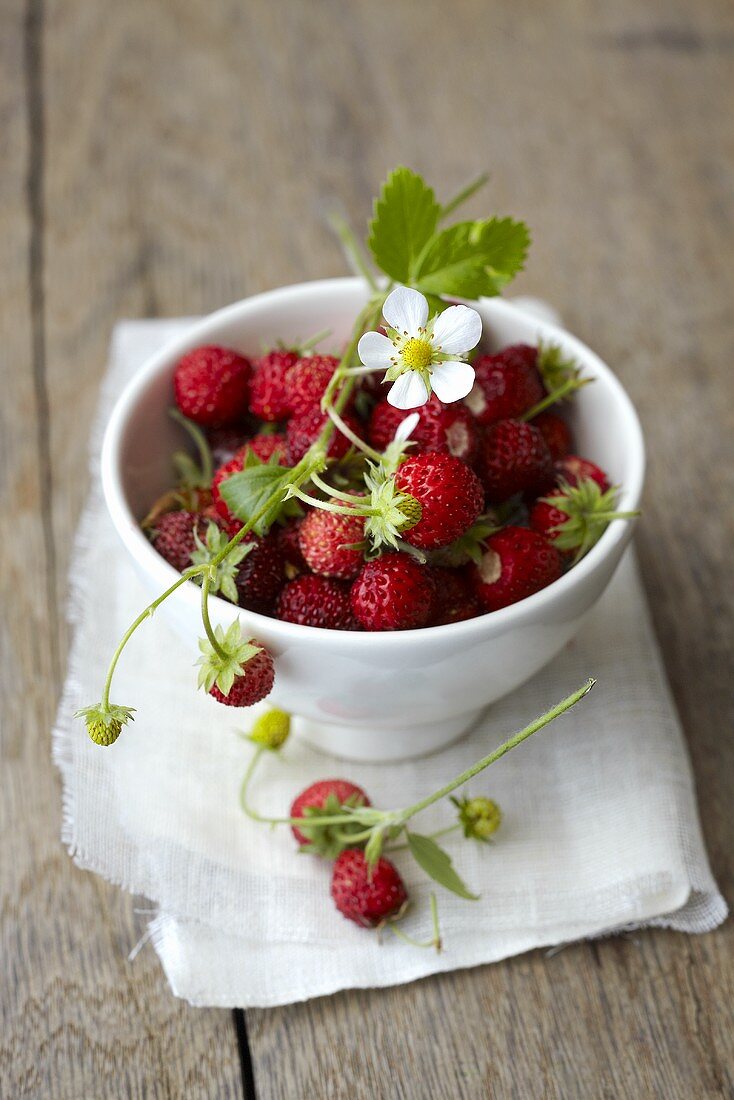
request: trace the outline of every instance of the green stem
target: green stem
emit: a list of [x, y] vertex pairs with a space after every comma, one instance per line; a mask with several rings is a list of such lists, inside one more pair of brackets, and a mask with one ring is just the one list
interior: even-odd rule
[[198, 425], [183, 415], [177, 407], [169, 408], [169, 415], [184, 428], [195, 444], [200, 458], [202, 475], [202, 481], [205, 487], [211, 484], [213, 473], [213, 466], [211, 450], [205, 435]]
[[311, 480], [314, 485], [330, 496], [349, 504], [356, 506], [364, 503], [365, 498], [343, 492], [330, 485], [326, 482], [317, 474], [313, 474]]
[[373, 293], [377, 293], [378, 287], [375, 277], [368, 265], [357, 240], [351, 228], [345, 219], [336, 214], [332, 214], [330, 221], [341, 242], [347, 257], [358, 274], [361, 274], [368, 284]]
[[102, 695], [102, 706], [105, 708], [109, 706], [109, 698], [112, 680], [117, 664], [125, 646], [136, 630], [146, 619], [152, 615], [159, 605], [165, 601], [173, 592], [198, 573], [192, 571], [183, 575], [143, 610], [128, 628], [118, 644], [108, 667], [106, 678]]
[[356, 447], [375, 461], [380, 463], [382, 455], [363, 441], [345, 422], [332, 406], [326, 408], [328, 415], [342, 434]]
[[584, 685], [527, 726], [479, 761], [448, 783], [430, 795], [399, 813], [400, 821], [404, 823], [420, 812], [458, 788], [558, 717], [586, 696], [597, 681], [590, 679]]
[[489, 179], [489, 173], [482, 173], [464, 187], [451, 199], [441, 207], [440, 218], [444, 219], [481, 189], [486, 184]]
[[397, 937], [412, 946], [423, 948], [429, 948], [433, 947], [437, 952], [441, 952], [442, 946], [438, 917], [438, 912], [435, 894], [430, 894], [430, 902], [433, 930], [433, 938], [428, 941], [419, 941], [409, 935], [400, 928], [396, 922], [388, 922], [388, 926]]
[[227, 654], [217, 639], [210, 620], [208, 602], [211, 580], [211, 575], [209, 571], [203, 576], [201, 595], [201, 614], [205, 632], [210, 643], [215, 652], [223, 661], [227, 661]]
[[531, 420], [551, 406], [556, 404], [573, 392], [593, 381], [591, 378], [581, 379], [574, 377], [563, 383], [520, 416], [519, 419], [527, 422]]

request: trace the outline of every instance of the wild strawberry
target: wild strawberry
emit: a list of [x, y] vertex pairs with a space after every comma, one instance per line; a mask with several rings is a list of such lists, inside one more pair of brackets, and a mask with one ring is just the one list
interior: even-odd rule
[[537, 349], [527, 345], [513, 345], [493, 355], [482, 355], [474, 362], [475, 376], [474, 387], [465, 401], [472, 413], [481, 424], [487, 425], [500, 420], [518, 418], [543, 398], [545, 391], [537, 366]]
[[351, 608], [349, 587], [341, 580], [306, 574], [287, 583], [281, 591], [276, 608], [276, 616], [282, 620], [303, 625], [328, 629], [343, 630], [359, 629]]
[[272, 422], [283, 420], [289, 416], [291, 411], [286, 389], [286, 376], [291, 367], [297, 362], [299, 357], [297, 351], [276, 348], [254, 362], [254, 375], [251, 382], [249, 405], [250, 411], [261, 420]]
[[[410, 437], [415, 443], [412, 453], [446, 451], [470, 464], [474, 461], [478, 449], [479, 437], [476, 424], [469, 410], [459, 402], [448, 405], [444, 404], [433, 394], [429, 401], [418, 410], [419, 420]], [[384, 399], [376, 404], [372, 411], [368, 428], [368, 439], [372, 446], [381, 451], [393, 440], [396, 430], [407, 414], [405, 410], [397, 409]]]
[[391, 552], [365, 564], [351, 587], [351, 606], [357, 620], [368, 631], [411, 629], [426, 625], [432, 610], [434, 595], [434, 584], [430, 571], [405, 553]]
[[301, 553], [299, 543], [299, 536], [300, 528], [303, 518], [299, 516], [290, 518], [281, 526], [273, 529], [284, 557], [285, 563], [286, 575], [289, 580], [308, 568]]
[[591, 478], [582, 478], [573, 486], [565, 483], [536, 502], [530, 510], [529, 521], [532, 528], [551, 541], [563, 556], [574, 556], [577, 561], [598, 541], [611, 520], [631, 518], [638, 513], [615, 511], [617, 489], [611, 488], [603, 492], [597, 481]]
[[339, 362], [336, 357], [328, 355], [314, 355], [301, 358], [288, 370], [285, 381], [287, 398], [292, 416], [301, 416], [314, 410], [318, 410], [324, 393]]
[[215, 472], [212, 482], [212, 509], [218, 520], [233, 535], [242, 525], [230, 511], [228, 506], [221, 495], [220, 487], [222, 483], [234, 474], [240, 472], [243, 467], [243, 460], [239, 452]]
[[181, 412], [190, 419], [203, 426], [214, 427], [232, 424], [241, 419], [247, 408], [251, 371], [250, 361], [232, 350], [216, 346], [206, 346], [195, 349], [180, 359], [175, 369], [173, 382], [176, 402]]
[[400, 913], [407, 901], [408, 895], [402, 880], [395, 866], [384, 857], [379, 859], [374, 867], [369, 868], [364, 852], [360, 849], [344, 849], [336, 859], [332, 872], [331, 895], [338, 910], [347, 918], [364, 927], [374, 928]]
[[236, 677], [228, 694], [224, 695], [215, 683], [208, 692], [213, 698], [227, 706], [242, 707], [251, 706], [265, 698], [272, 689], [274, 681], [274, 668], [272, 656], [267, 650], [261, 649], [245, 663], [243, 674]]
[[[299, 794], [291, 805], [289, 816], [293, 818], [304, 817], [306, 810], [314, 808], [323, 810], [328, 800], [333, 802], [336, 814], [341, 806], [370, 806], [371, 802], [363, 789], [347, 780], [337, 779], [320, 780], [312, 784]], [[311, 841], [297, 826], [292, 826], [292, 832], [299, 845], [309, 845]]]
[[440, 625], [467, 620], [480, 615], [480, 608], [476, 599], [470, 589], [468, 583], [462, 574], [454, 570], [435, 567], [431, 567], [432, 576], [434, 581], [435, 594], [430, 619], [431, 625]]
[[555, 581], [561, 574], [561, 559], [556, 549], [544, 538], [536, 532], [525, 528], [508, 526], [487, 539], [487, 548], [479, 563], [468, 566], [470, 582], [481, 605], [488, 611], [494, 611], [512, 604], [529, 596]]
[[302, 556], [312, 571], [322, 576], [351, 579], [356, 576], [363, 562], [362, 550], [349, 548], [364, 541], [364, 519], [361, 515], [347, 516], [314, 507], [300, 524], [299, 545]]
[[565, 481], [569, 486], [575, 486], [582, 480], [587, 478], [595, 481], [604, 493], [610, 488], [610, 483], [606, 474], [602, 469], [587, 459], [568, 454], [554, 464], [555, 473], [557, 482]]
[[270, 434], [260, 433], [247, 440], [238, 452], [243, 464], [248, 453], [255, 455], [261, 462], [266, 463], [277, 454], [280, 465], [285, 465], [285, 450], [286, 444], [285, 435], [281, 433], [274, 433]]
[[502, 503], [518, 493], [538, 494], [551, 485], [553, 480], [553, 465], [548, 447], [540, 431], [531, 424], [512, 419], [499, 421], [487, 428], [481, 448], [477, 467], [491, 503]]
[[[328, 417], [321, 413], [318, 408], [301, 416], [294, 417], [288, 422], [286, 433], [286, 449], [287, 465], [294, 466], [305, 455], [311, 444], [315, 442], [328, 421]], [[332, 435], [328, 450], [328, 457], [338, 459], [345, 455], [351, 445], [349, 440], [337, 429]], [[342, 418], [349, 427], [358, 434], [361, 430], [361, 426], [355, 418], [347, 413]]]
[[410, 457], [399, 467], [395, 477], [395, 484], [398, 489], [417, 500], [421, 507], [421, 517], [415, 525], [401, 532], [404, 540], [421, 549], [436, 549], [452, 543], [471, 527], [481, 512], [483, 504], [482, 486], [475, 473], [461, 460], [451, 455], [439, 452], [422, 454]]
[[149, 528], [148, 533], [153, 546], [177, 571], [182, 572], [192, 564], [191, 557], [196, 548], [194, 532], [198, 532], [200, 539], [205, 537], [207, 524], [205, 518], [200, 514], [184, 511], [172, 511], [159, 516]]
[[283, 552], [276, 535], [272, 532], [262, 538], [249, 531], [243, 538], [239, 545], [250, 548], [239, 566], [235, 578], [240, 606], [257, 612], [268, 611], [285, 581], [285, 562]]
[[572, 436], [568, 424], [559, 416], [553, 412], [545, 411], [533, 418], [532, 423], [541, 433], [546, 442], [554, 462], [568, 455], [572, 446]]

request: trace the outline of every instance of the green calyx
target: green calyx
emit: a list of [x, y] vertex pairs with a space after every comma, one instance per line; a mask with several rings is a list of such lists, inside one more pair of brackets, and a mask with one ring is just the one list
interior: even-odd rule
[[430, 554], [430, 564], [452, 568], [457, 568], [470, 562], [479, 563], [484, 552], [486, 540], [493, 534], [501, 529], [501, 525], [497, 523], [495, 517], [487, 515], [479, 518], [465, 533], [452, 543]]
[[242, 561], [254, 547], [254, 543], [241, 543], [233, 548], [226, 557], [222, 558], [215, 566], [212, 562], [228, 544], [229, 538], [213, 521], [209, 521], [204, 542], [199, 536], [198, 531], [194, 529], [196, 548], [191, 555], [192, 565], [210, 566], [210, 592], [214, 594], [220, 592], [229, 600], [234, 603], [238, 602], [236, 579], [238, 568]]
[[257, 745], [273, 751], [279, 750], [288, 738], [290, 733], [291, 719], [289, 714], [277, 708], [274, 708], [258, 716], [248, 736], [250, 741]]
[[575, 561], [579, 560], [595, 545], [612, 519], [628, 519], [637, 516], [639, 512], [616, 512], [617, 488], [613, 487], [604, 492], [592, 478], [583, 478], [574, 487], [562, 481], [559, 492], [539, 500], [564, 514], [568, 517], [551, 529], [554, 545], [561, 551], [575, 551]]
[[359, 846], [364, 837], [365, 827], [364, 823], [356, 817], [354, 821], [349, 821], [333, 824], [328, 819], [341, 816], [364, 805], [362, 797], [356, 794], [349, 797], [345, 802], [340, 803], [335, 794], [330, 794], [322, 807], [305, 807], [303, 821], [299, 821], [297, 828], [307, 841], [300, 846], [301, 851], [320, 855], [333, 860], [346, 848]]
[[111, 746], [118, 738], [124, 725], [133, 720], [134, 709], [118, 705], [102, 703], [80, 709], [73, 717], [78, 718], [84, 718], [89, 736], [94, 743], [103, 746]]
[[487, 842], [498, 829], [502, 819], [501, 810], [497, 803], [485, 797], [465, 798], [460, 799], [452, 797], [451, 802], [457, 807], [459, 821], [465, 837]]
[[565, 355], [562, 349], [559, 345], [540, 342], [538, 348], [537, 367], [546, 388], [550, 392], [556, 391], [570, 382], [580, 378], [580, 369], [576, 361]]
[[238, 619], [225, 631], [220, 624], [213, 631], [220, 653], [207, 638], [200, 639], [199, 644], [201, 655], [198, 661], [199, 668], [198, 687], [208, 692], [216, 685], [223, 695], [228, 695], [236, 679], [245, 674], [245, 666], [262, 648], [249, 641], [243, 641]]
[[370, 493], [369, 503], [365, 511], [365, 535], [374, 551], [387, 544], [398, 549], [400, 535], [415, 526], [421, 519], [422, 509], [418, 500], [409, 494], [404, 493], [398, 489], [392, 476], [386, 476], [386, 472], [380, 467], [372, 466], [370, 472], [365, 475], [365, 482]]

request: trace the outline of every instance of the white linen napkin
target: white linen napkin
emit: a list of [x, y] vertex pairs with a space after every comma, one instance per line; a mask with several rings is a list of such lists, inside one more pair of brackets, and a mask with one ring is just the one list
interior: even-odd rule
[[[395, 985], [435, 972], [491, 962], [523, 951], [631, 927], [662, 926], [688, 932], [706, 932], [724, 921], [727, 909], [710, 872], [702, 839], [686, 747], [665, 680], [634, 559], [627, 556], [609, 590], [575, 641], [529, 684], [492, 707], [469, 738], [430, 758], [394, 765], [354, 765], [323, 756], [292, 737], [279, 758], [266, 757], [252, 801], [276, 815], [286, 813], [294, 794], [316, 778], [340, 774], [364, 786], [378, 807], [406, 805], [439, 786], [593, 674], [599, 683], [587, 700], [477, 778], [469, 790], [496, 798], [505, 816], [493, 845], [447, 838], [459, 873], [482, 899], [468, 902], [438, 889], [444, 951], [440, 954], [361, 930], [337, 913], [329, 896], [329, 864], [297, 853], [288, 829], [271, 831], [243, 817], [237, 791], [252, 747], [234, 732], [248, 727], [254, 712], [221, 708], [195, 689], [194, 652], [170, 631], [160, 613], [138, 631], [117, 672], [113, 700], [137, 707], [136, 720], [110, 749], [94, 746], [72, 713], [99, 696], [106, 662], [124, 628], [147, 601], [106, 514], [99, 487], [98, 450], [104, 420], [116, 394], [143, 360], [185, 326], [187, 321], [124, 322], [117, 326], [92, 447], [92, 487], [78, 535], [71, 606], [75, 637], [54, 737], [54, 754], [63, 775], [63, 839], [78, 864], [156, 903], [150, 934], [174, 993], [197, 1005], [272, 1007], [352, 987]], [[430, 938], [429, 881], [407, 858], [398, 860], [414, 903], [403, 927], [418, 939]], [[421, 831], [428, 832], [452, 820], [453, 809], [445, 803], [421, 816]]]

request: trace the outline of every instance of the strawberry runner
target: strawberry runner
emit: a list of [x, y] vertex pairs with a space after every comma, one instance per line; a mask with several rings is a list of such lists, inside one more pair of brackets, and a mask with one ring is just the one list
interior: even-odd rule
[[[239, 784], [253, 748], [233, 732], [252, 720], [223, 709], [213, 729], [210, 701], [190, 691], [190, 655], [159, 618], [153, 621], [120, 668], [121, 689], [133, 685], [141, 704], [137, 721], [112, 750], [99, 752], [69, 716], [89, 692], [97, 670], [90, 655], [111, 644], [144, 598], [105, 515], [96, 481], [98, 460], [92, 456], [93, 490], [79, 538], [85, 588], [75, 594], [76, 638], [53, 747], [64, 777], [64, 838], [78, 863], [150, 899], [159, 912], [148, 929], [175, 993], [197, 1004], [272, 1006], [349, 987], [396, 984], [430, 973], [488, 962], [538, 946], [556, 944], [630, 925], [659, 924], [697, 933], [715, 927], [726, 914], [703, 849], [687, 757], [647, 618], [638, 611], [645, 602], [633, 562], [626, 562], [577, 642], [516, 696], [497, 704], [469, 739], [420, 764], [384, 766], [349, 765], [345, 771], [383, 807], [417, 799], [483, 754], [586, 677], [587, 669], [577, 655], [592, 648], [598, 677], [593, 723], [581, 709], [566, 716], [549, 735], [503, 759], [470, 794], [487, 793], [502, 806], [503, 822], [491, 846], [446, 842], [464, 879], [482, 896], [477, 904], [440, 893], [443, 952], [421, 951], [389, 937], [380, 944], [325, 903], [331, 866], [295, 855], [289, 829], [264, 836], [239, 810]], [[344, 764], [317, 754], [292, 736], [280, 761], [265, 761], [252, 800], [266, 809], [289, 806], [295, 794], [314, 779], [345, 773]], [[182, 322], [143, 322], [123, 325], [116, 334], [113, 369], [105, 388], [105, 410], [135, 368], [164, 342], [181, 332]], [[396, 857], [414, 903], [402, 926], [418, 940], [430, 939], [430, 884], [410, 864]], [[425, 813], [425, 832], [445, 824], [445, 808]]]

